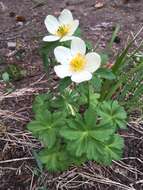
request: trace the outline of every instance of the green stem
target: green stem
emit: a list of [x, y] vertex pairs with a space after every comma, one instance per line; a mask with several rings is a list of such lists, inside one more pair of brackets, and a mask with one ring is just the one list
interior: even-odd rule
[[70, 110], [72, 115], [75, 116], [76, 114], [76, 113], [72, 105], [70, 104], [67, 105], [69, 109]]
[[88, 90], [87, 96], [88, 108], [90, 105], [90, 86], [89, 82], [87, 82]]

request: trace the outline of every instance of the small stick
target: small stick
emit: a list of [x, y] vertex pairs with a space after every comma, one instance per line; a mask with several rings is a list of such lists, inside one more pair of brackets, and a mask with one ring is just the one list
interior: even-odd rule
[[0, 164], [6, 163], [19, 161], [28, 160], [33, 160], [35, 158], [31, 157], [25, 157], [23, 158], [19, 158], [8, 160], [0, 161]]

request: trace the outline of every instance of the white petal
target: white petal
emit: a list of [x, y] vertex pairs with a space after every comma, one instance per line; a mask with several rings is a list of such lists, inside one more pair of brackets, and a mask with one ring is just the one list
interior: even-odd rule
[[71, 30], [70, 31], [68, 34], [69, 35], [73, 35], [77, 28], [78, 28], [79, 24], [79, 20], [74, 20], [74, 21], [70, 23]]
[[83, 72], [76, 72], [73, 74], [72, 75], [71, 80], [77, 83], [80, 83], [81, 82], [90, 80], [92, 78], [92, 74], [90, 72], [86, 71], [81, 71]]
[[60, 37], [52, 35], [48, 35], [50, 36], [45, 36], [43, 39], [43, 41], [48, 42], [56, 41], [60, 39]]
[[44, 20], [47, 29], [49, 33], [55, 34], [60, 24], [59, 23], [56, 17], [52, 16], [53, 15], [48, 15], [45, 20], [45, 22]]
[[85, 42], [81, 39], [77, 37], [73, 39], [71, 43], [71, 51], [73, 55], [78, 54], [76, 53], [81, 53], [83, 56], [86, 52], [86, 47]]
[[69, 41], [77, 37], [71, 36], [66, 36], [62, 38], [61, 37], [60, 42]]
[[85, 67], [85, 71], [86, 70], [92, 73], [94, 72], [100, 67], [101, 63], [101, 59], [100, 55], [94, 52], [92, 53], [90, 53], [86, 54], [86, 57], [87, 63]]
[[54, 71], [55, 71], [57, 76], [61, 78], [68, 77], [66, 76], [71, 76], [71, 73], [69, 69], [69, 66], [61, 65], [56, 66], [54, 67]]
[[73, 21], [73, 17], [71, 11], [67, 9], [64, 9], [61, 13], [59, 17], [59, 20], [61, 24], [67, 24]]
[[70, 61], [72, 58], [71, 54], [71, 50], [68, 48], [61, 46], [59, 46], [54, 49], [54, 54], [56, 58], [56, 60], [62, 64], [67, 65]]

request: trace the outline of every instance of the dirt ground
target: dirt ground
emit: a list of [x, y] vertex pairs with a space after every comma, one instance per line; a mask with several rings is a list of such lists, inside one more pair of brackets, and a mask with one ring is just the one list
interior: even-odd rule
[[[51, 174], [47, 172], [40, 173], [32, 155], [33, 151], [41, 148], [41, 144], [35, 139], [31, 135], [26, 129], [26, 124], [30, 121], [33, 116], [31, 109], [32, 102], [36, 94], [47, 91], [56, 86], [56, 77], [52, 73], [52, 78], [46, 75], [43, 68], [41, 59], [38, 50], [43, 37], [47, 32], [43, 23], [46, 15], [51, 14], [58, 15], [63, 8], [67, 8], [71, 10], [76, 18], [80, 19], [80, 26], [83, 32], [84, 38], [92, 40], [94, 45], [98, 42], [99, 44], [97, 51], [104, 50], [111, 37], [113, 31], [116, 25], [120, 24], [121, 28], [118, 36], [119, 40], [115, 41], [113, 48], [114, 53], [121, 51], [128, 41], [129, 37], [133, 37], [143, 24], [143, 4], [142, 0], [130, 0], [126, 1], [122, 0], [57, 0], [0, 0], [0, 71], [4, 71], [8, 65], [16, 65], [22, 69], [25, 74], [14, 80], [9, 84], [0, 81], [0, 190], [68, 190], [68, 189], [83, 190], [143, 190], [143, 120], [134, 115], [128, 125], [128, 130], [120, 133], [125, 139], [125, 150], [122, 160], [118, 162], [113, 161], [112, 167], [102, 167], [93, 162], [89, 162], [82, 166], [77, 168], [73, 167], [69, 170], [63, 173]], [[135, 43], [136, 46], [143, 36], [143, 32]], [[8, 42], [16, 43], [16, 47], [10, 47]], [[103, 3], [97, 8], [97, 3]], [[12, 89], [11, 93], [8, 92]]]

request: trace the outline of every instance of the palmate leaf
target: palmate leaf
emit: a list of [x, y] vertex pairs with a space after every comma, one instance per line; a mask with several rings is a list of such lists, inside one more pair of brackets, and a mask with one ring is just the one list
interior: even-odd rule
[[110, 126], [109, 128], [109, 125], [100, 126], [96, 126], [94, 130], [94, 128], [90, 129], [87, 128], [80, 122], [75, 121], [73, 122], [70, 121], [69, 125], [67, 127], [63, 127], [60, 132], [61, 136], [65, 138], [67, 141], [67, 149], [70, 153], [72, 155], [78, 158], [82, 158], [80, 157], [86, 158], [90, 160], [94, 160], [101, 164], [101, 163], [107, 165], [111, 164], [113, 159], [114, 160], [119, 160], [121, 157], [123, 150], [123, 139], [117, 135], [114, 135], [115, 130]]
[[48, 101], [52, 99], [52, 95], [49, 93], [47, 94], [41, 94], [37, 96], [36, 97], [32, 106], [32, 109], [34, 113], [39, 113], [43, 110], [46, 110], [50, 108], [50, 102], [52, 101]]
[[52, 172], [61, 171], [65, 170], [66, 169], [67, 169], [70, 163], [69, 161], [67, 152], [64, 151], [59, 149], [57, 146], [56, 148], [48, 149], [46, 148], [41, 151], [40, 150], [39, 157], [40, 161], [44, 164], [47, 169]]
[[[98, 99], [99, 101], [100, 95], [101, 94], [95, 93], [92, 91], [90, 91], [90, 105], [89, 106], [91, 107], [95, 110], [96, 110], [97, 106], [99, 102]], [[95, 111], [94, 111], [94, 112], [95, 112]]]
[[109, 124], [119, 128], [126, 128], [126, 121], [127, 115], [123, 107], [119, 105], [117, 101], [107, 101], [105, 102], [106, 101], [102, 102], [99, 108], [97, 114], [101, 117], [103, 125], [104, 124], [108, 124], [109, 122]]
[[42, 141], [45, 146], [49, 146], [47, 147], [50, 148], [55, 144], [57, 136], [58, 130], [58, 128], [64, 125], [64, 114], [60, 112], [52, 113], [49, 112], [44, 110], [39, 116], [38, 114], [36, 120], [32, 121], [28, 124], [28, 128], [33, 134], [34, 135]]
[[58, 109], [62, 111], [64, 110], [67, 115], [69, 114], [70, 116], [70, 114], [74, 115], [74, 112], [78, 110], [78, 107], [77, 102], [79, 97], [78, 96], [77, 92], [69, 90], [68, 88], [67, 90], [64, 90], [63, 94], [62, 92], [62, 97], [61, 95], [56, 97], [57, 98], [53, 101], [52, 106], [56, 109]]
[[86, 156], [89, 160], [93, 160], [97, 161], [101, 160], [101, 158], [103, 155], [103, 150], [104, 146], [99, 142], [93, 139], [90, 138], [92, 137], [80, 137], [80, 139], [77, 139], [77, 140], [73, 142], [69, 142], [67, 146], [68, 151], [71, 151], [73, 155], [77, 156], [75, 157], [80, 157], [86, 155]]
[[85, 154], [88, 159], [98, 160], [102, 160], [99, 158], [104, 155], [103, 154], [104, 142], [110, 139], [110, 136], [115, 132], [115, 128], [112, 128], [112, 126], [106, 125], [102, 126], [100, 125], [96, 125], [95, 119], [93, 116], [93, 122], [91, 117], [88, 121], [87, 114], [86, 112], [84, 121], [81, 120], [81, 118], [70, 120], [67, 123], [67, 127], [63, 127], [60, 131], [61, 136], [65, 138], [68, 142], [67, 149], [72, 152], [72, 154], [78, 157], [79, 157]]
[[124, 142], [123, 137], [122, 139], [119, 135], [116, 135], [112, 136], [110, 140], [107, 142], [106, 143], [108, 144], [105, 144], [104, 155], [104, 157], [102, 157], [102, 163], [104, 163], [106, 165], [110, 165], [112, 162], [112, 160], [120, 160], [123, 152]]
[[71, 77], [67, 77], [63, 79], [59, 82], [59, 88], [60, 92], [63, 92], [63, 89], [66, 89], [72, 82], [70, 78]]
[[[84, 115], [84, 119], [86, 124], [90, 127], [97, 125], [96, 124], [96, 113], [92, 106], [91, 106], [85, 111]], [[95, 100], [94, 102], [96, 103]], [[97, 102], [97, 99], [96, 100]], [[95, 105], [96, 107], [96, 104]]]

